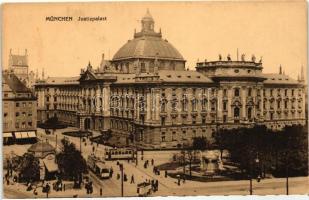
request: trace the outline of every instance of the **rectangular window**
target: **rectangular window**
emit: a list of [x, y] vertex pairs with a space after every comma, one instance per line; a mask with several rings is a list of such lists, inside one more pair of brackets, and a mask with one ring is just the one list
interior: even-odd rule
[[19, 122], [16, 122], [15, 124], [15, 128], [19, 128]]
[[197, 137], [196, 132], [196, 130], [193, 130], [193, 137], [196, 138]]
[[206, 118], [204, 116], [202, 119], [202, 124], [206, 124]]
[[196, 124], [196, 117], [194, 116], [192, 116], [192, 124]]
[[227, 121], [227, 115], [223, 115], [223, 122], [226, 123]]
[[161, 135], [161, 141], [164, 142], [165, 142], [166, 136], [165, 137], [165, 132], [162, 132]]
[[26, 102], [23, 102], [23, 107], [26, 107]]
[[16, 107], [19, 107], [20, 104], [18, 103], [16, 103]]
[[16, 117], [18, 117], [19, 116], [19, 112], [16, 112]]
[[174, 130], [172, 133], [172, 141], [176, 141], [176, 132]]
[[223, 103], [223, 110], [226, 111], [227, 109], [227, 102], [225, 100]]
[[183, 131], [182, 134], [182, 140], [186, 139], [186, 131]]
[[31, 127], [32, 127], [32, 122], [30, 122], [32, 121], [28, 122], [28, 126]]
[[161, 126], [164, 126], [165, 124], [165, 117], [161, 117]]
[[8, 114], [6, 113], [4, 113], [4, 117], [7, 117]]

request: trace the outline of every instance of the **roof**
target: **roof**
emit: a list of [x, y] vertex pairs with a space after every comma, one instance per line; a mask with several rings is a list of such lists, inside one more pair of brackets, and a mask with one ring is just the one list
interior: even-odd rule
[[[195, 71], [165, 70], [159, 70], [157, 75], [155, 75], [152, 73], [142, 73], [137, 75], [135, 74], [114, 74], [118, 77], [116, 83], [136, 83], [136, 80], [137, 76], [140, 77], [149, 77], [158, 76], [160, 78], [156, 79], [160, 82], [173, 83], [213, 83], [213, 81], [207, 77], [200, 73]], [[146, 78], [145, 82], [150, 82]], [[156, 80], [155, 78], [154, 81]]]
[[188, 70], [190, 71], [166, 70], [159, 70], [159, 74], [160, 78], [163, 82], [173, 82], [184, 83], [188, 82], [201, 83], [213, 83], [213, 81], [207, 77], [200, 73], [196, 71]]
[[146, 36], [142, 36], [144, 37], [139, 37], [132, 40], [130, 40], [117, 51], [113, 58], [113, 60], [125, 59], [130, 58], [151, 58], [178, 60], [184, 60], [183, 56], [182, 56], [175, 47], [166, 40], [164, 40], [160, 37]]
[[55, 150], [55, 148], [53, 146], [46, 142], [45, 142], [40, 141], [36, 143], [31, 146], [28, 150], [30, 152], [44, 152], [42, 153], [50, 152], [54, 152]]
[[134, 74], [117, 74], [116, 77], [117, 75], [117, 79], [116, 83], [135, 83], [135, 79], [136, 75]]
[[11, 55], [10, 54], [11, 58], [12, 65], [21, 65], [26, 66], [27, 64], [27, 56], [25, 55]]
[[37, 83], [36, 85], [66, 85], [79, 84], [79, 83], [78, 79], [79, 81], [80, 76], [77, 76], [73, 77], [48, 77], [45, 81]]
[[293, 79], [286, 75], [282, 74], [268, 73], [270, 74], [263, 74], [263, 76], [267, 79], [264, 82], [264, 84], [299, 84], [299, 82], [297, 80]]
[[11, 73], [3, 73], [3, 83], [8, 85], [13, 92], [20, 93], [26, 93], [30, 92], [31, 93], [30, 89], [25, 86], [26, 85], [22, 83], [15, 74]]

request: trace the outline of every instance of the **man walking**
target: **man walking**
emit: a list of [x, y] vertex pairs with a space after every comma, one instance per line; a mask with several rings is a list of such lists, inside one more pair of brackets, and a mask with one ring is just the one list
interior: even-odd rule
[[131, 179], [131, 183], [130, 181], [131, 185], [133, 183], [134, 184], [135, 183], [134, 179], [134, 175], [132, 173]]

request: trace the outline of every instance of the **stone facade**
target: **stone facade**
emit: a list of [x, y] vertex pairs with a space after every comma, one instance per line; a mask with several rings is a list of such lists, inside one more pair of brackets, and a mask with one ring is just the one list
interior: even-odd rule
[[36, 136], [32, 133], [36, 133], [37, 123], [37, 109], [36, 98], [28, 88], [20, 81], [16, 75], [10, 72], [3, 72], [3, 80], [2, 84], [3, 92], [2, 90], [3, 108], [3, 132], [7, 137], [6, 139], [10, 138], [15, 136], [16, 139], [32, 137]]
[[219, 56], [218, 61], [206, 62], [198, 62], [195, 71], [185, 70], [185, 61], [178, 51], [162, 37], [162, 32], [154, 32], [154, 22], [148, 11], [146, 15], [142, 20], [142, 28], [140, 32], [134, 34], [134, 39], [125, 44], [110, 61], [105, 60], [103, 54], [100, 68], [94, 69], [89, 62], [86, 68], [82, 69], [79, 77], [59, 78], [49, 78], [37, 83], [35, 87], [38, 99], [38, 120], [43, 121], [52, 116], [56, 116], [62, 121], [82, 129], [103, 130], [111, 132], [118, 142], [126, 144], [136, 143], [143, 147], [156, 148], [174, 147], [191, 142], [193, 137], [202, 136], [212, 138], [214, 132], [221, 128], [234, 128], [259, 124], [264, 124], [273, 129], [280, 129], [287, 125], [296, 124], [305, 124], [305, 88], [303, 75], [299, 80], [294, 80], [283, 74], [281, 70], [278, 74], [262, 74], [263, 67], [262, 60], [258, 61], [252, 56], [251, 61], [246, 61], [243, 56], [241, 61], [234, 61], [228, 56], [226, 60]]

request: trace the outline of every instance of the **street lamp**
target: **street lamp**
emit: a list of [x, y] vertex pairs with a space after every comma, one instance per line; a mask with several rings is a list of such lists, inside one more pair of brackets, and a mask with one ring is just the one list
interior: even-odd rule
[[122, 194], [124, 194], [123, 183], [124, 182], [123, 177], [123, 165], [121, 162], [119, 165], [121, 173], [121, 197], [125, 196]]
[[[255, 167], [256, 167], [258, 171], [257, 175], [256, 179], [257, 177], [257, 182], [260, 182], [261, 178], [260, 176], [260, 172], [259, 168], [260, 160], [258, 156], [258, 152], [257, 155], [257, 156], [254, 160]], [[253, 177], [252, 172], [252, 163], [250, 160], [250, 173], [249, 177], [250, 175], [250, 181], [249, 179], [250, 183], [250, 195], [254, 194], [253, 193], [252, 180], [252, 175]]]

